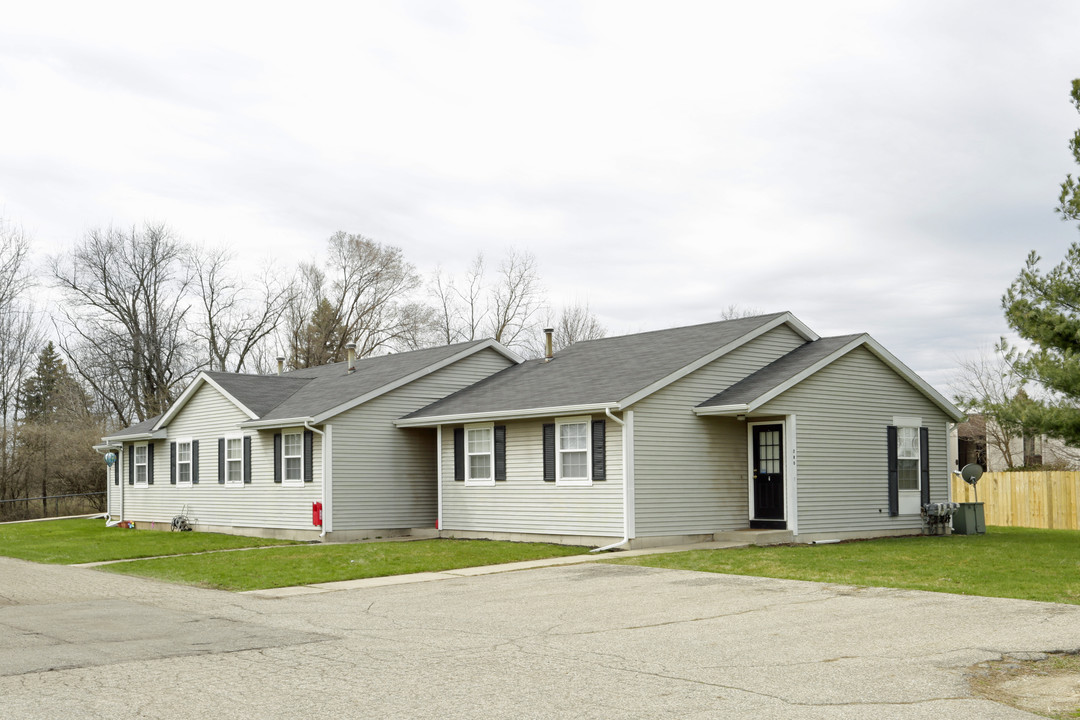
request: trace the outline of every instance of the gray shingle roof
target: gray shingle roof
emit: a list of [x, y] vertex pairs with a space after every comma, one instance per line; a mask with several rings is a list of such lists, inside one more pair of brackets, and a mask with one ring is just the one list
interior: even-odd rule
[[563, 349], [549, 362], [534, 360], [510, 367], [471, 386], [406, 416], [410, 418], [433, 417], [551, 407], [613, 403], [620, 401], [770, 322], [785, 313], [773, 314], [580, 342]]
[[316, 416], [351, 400], [365, 395], [484, 342], [480, 340], [471, 342], [375, 357], [369, 357], [357, 361], [355, 373], [348, 374], [346, 363], [337, 363], [294, 371], [284, 374], [280, 379], [306, 381], [296, 391], [260, 417], [265, 420]]
[[[220, 372], [205, 372], [207, 376], [262, 420], [314, 417], [375, 391], [487, 341], [480, 340], [471, 342], [356, 360], [356, 372], [349, 374], [344, 362], [292, 371], [281, 375], [256, 375]], [[161, 415], [108, 436], [118, 438], [150, 432], [161, 419]]]
[[151, 432], [154, 426], [162, 416], [159, 415], [133, 425], [106, 436], [111, 439], [137, 435]]
[[748, 404], [781, 385], [850, 342], [864, 336], [860, 334], [821, 338], [812, 342], [808, 342], [700, 404], [700, 408], [719, 406]]

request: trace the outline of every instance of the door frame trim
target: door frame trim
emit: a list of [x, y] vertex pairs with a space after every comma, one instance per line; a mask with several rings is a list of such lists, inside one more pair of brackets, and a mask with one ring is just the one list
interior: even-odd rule
[[753, 427], [761, 425], [781, 425], [784, 460], [784, 520], [787, 529], [794, 534], [798, 535], [797, 510], [797, 467], [796, 414], [789, 414], [769, 419], [748, 420], [746, 453], [747, 457], [747, 473], [748, 523], [755, 520], [753, 465]]

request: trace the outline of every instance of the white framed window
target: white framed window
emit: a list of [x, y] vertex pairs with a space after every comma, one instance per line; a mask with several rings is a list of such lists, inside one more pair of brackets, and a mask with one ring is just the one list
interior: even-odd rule
[[464, 440], [465, 450], [465, 479], [466, 485], [494, 485], [494, 423], [481, 424], [464, 426], [465, 436]]
[[225, 485], [240, 486], [244, 485], [243, 448], [243, 435], [225, 436]]
[[897, 427], [897, 454], [898, 490], [903, 491], [920, 491], [920, 459], [921, 455], [920, 446], [919, 427]]
[[292, 485], [303, 486], [304, 482], [303, 475], [303, 434], [300, 430], [293, 432], [283, 432], [282, 437], [282, 477], [285, 485]]
[[181, 438], [176, 440], [176, 484], [179, 486], [191, 487], [193, 476], [193, 463], [192, 438]]
[[148, 463], [148, 445], [145, 443], [134, 446], [134, 485], [137, 487], [148, 487], [149, 472]]
[[556, 485], [591, 485], [591, 464], [590, 431], [591, 418], [587, 416], [580, 417], [556, 418], [555, 429], [556, 449]]

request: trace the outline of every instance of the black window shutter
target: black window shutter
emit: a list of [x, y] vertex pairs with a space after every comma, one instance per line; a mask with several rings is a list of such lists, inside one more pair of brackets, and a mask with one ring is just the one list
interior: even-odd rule
[[129, 458], [128, 459], [128, 485], [134, 485], [134, 467], [135, 463], [134, 461], [135, 449], [133, 444], [128, 449]]
[[930, 503], [929, 468], [929, 431], [927, 427], [920, 427], [920, 479], [921, 501], [923, 505]]
[[313, 482], [313, 441], [314, 433], [310, 430], [305, 430], [303, 437], [303, 476], [304, 482]]
[[225, 438], [218, 438], [218, 484], [225, 484]]
[[889, 516], [899, 516], [898, 470], [897, 428], [893, 426], [887, 426], [888, 494]]
[[192, 463], [191, 478], [193, 484], [198, 484], [199, 480], [199, 440], [193, 440], [191, 446], [191, 459]]
[[176, 485], [176, 442], [170, 442], [170, 484]]
[[154, 482], [154, 443], [148, 443], [147, 448], [147, 484], [151, 486]]
[[274, 483], [282, 483], [282, 433], [275, 433], [274, 438]]
[[243, 483], [250, 484], [252, 480], [251, 471], [251, 436], [243, 436]]
[[506, 481], [506, 425], [496, 425], [494, 428], [494, 477], [495, 481]]
[[592, 479], [595, 481], [602, 481], [606, 479], [606, 422], [603, 418], [592, 422], [591, 442], [592, 458]]
[[555, 461], [555, 423], [543, 424], [543, 480], [546, 482], [555, 482], [556, 478]]
[[464, 444], [464, 428], [456, 428], [454, 431], [454, 481], [464, 481], [465, 477]]
[[112, 477], [114, 485], [119, 485], [120, 483], [121, 468], [122, 448], [116, 455], [116, 461], [111, 469], [114, 473]]

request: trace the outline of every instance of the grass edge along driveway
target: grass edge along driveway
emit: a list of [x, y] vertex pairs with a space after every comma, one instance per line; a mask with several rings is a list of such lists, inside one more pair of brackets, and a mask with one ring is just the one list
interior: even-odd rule
[[[107, 527], [102, 519], [68, 519], [0, 525], [0, 555], [42, 563], [71, 564], [117, 560], [127, 561], [96, 568], [105, 571], [228, 590], [248, 590], [444, 570], [581, 554], [588, 549], [563, 545], [475, 540], [427, 540], [355, 543], [297, 543], [291, 541], [203, 532], [175, 532]], [[246, 548], [260, 548], [249, 552], [214, 552]]]
[[225, 590], [240, 591], [447, 570], [583, 554], [587, 548], [563, 545], [483, 540], [426, 539], [407, 541], [321, 544], [268, 548], [250, 552], [231, 552], [139, 560], [102, 566], [99, 570]]
[[916, 536], [886, 538], [817, 545], [794, 545], [708, 550], [604, 560], [611, 563], [864, 586], [886, 587], [1075, 604], [1080, 604], [1080, 531], [1001, 527], [988, 527], [986, 535]]

